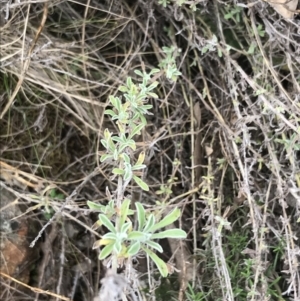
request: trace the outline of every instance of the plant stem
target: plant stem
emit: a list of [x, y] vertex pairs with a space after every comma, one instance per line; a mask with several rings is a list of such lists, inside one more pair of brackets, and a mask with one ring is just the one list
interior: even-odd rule
[[[121, 211], [121, 207], [123, 196], [123, 178], [122, 176], [118, 176], [117, 195], [116, 203], [117, 211], [115, 223], [116, 229], [119, 233], [120, 229], [120, 219], [119, 212]], [[116, 253], [114, 252], [113, 251], [112, 258], [112, 269], [114, 273], [117, 273], [118, 263], [118, 258]], [[123, 165], [121, 160], [120, 165], [120, 166]]]

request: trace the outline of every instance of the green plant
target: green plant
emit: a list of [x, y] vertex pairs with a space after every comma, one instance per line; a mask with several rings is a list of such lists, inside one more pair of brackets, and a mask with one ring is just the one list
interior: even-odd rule
[[172, 191], [169, 187], [164, 184], [163, 184], [159, 187], [161, 188], [157, 191], [156, 192], [157, 195], [166, 194], [164, 195], [169, 195], [173, 192]]
[[206, 300], [208, 296], [211, 293], [195, 292], [195, 291], [191, 284], [188, 283], [188, 287], [185, 293], [188, 301], [199, 301]]
[[166, 57], [160, 62], [159, 67], [163, 69], [165, 73], [167, 78], [173, 81], [176, 81], [179, 75], [181, 75], [181, 71], [180, 73], [177, 68], [175, 58], [176, 60], [176, 56], [178, 56], [178, 52], [182, 52], [181, 51], [180, 49], [177, 49], [173, 46], [169, 47], [164, 47], [162, 48], [164, 53], [166, 54]]
[[[172, 0], [172, 3], [175, 4], [180, 7], [183, 5], [189, 5], [189, 7], [194, 13], [197, 9], [196, 4], [197, 6], [198, 1], [194, 1], [180, 0]], [[162, 5], [163, 7], [167, 7], [171, 2], [170, 0], [158, 0], [158, 4]]]
[[201, 52], [202, 55], [208, 52], [214, 51], [216, 50], [216, 46], [218, 42], [218, 40], [216, 36], [217, 35], [213, 35], [211, 39], [212, 40], [208, 40], [206, 45], [202, 47]]
[[[141, 83], [135, 84], [129, 76], [125, 85], [118, 88], [123, 94], [123, 98], [110, 96], [109, 100], [112, 108], [105, 111], [117, 125], [119, 134], [115, 135], [107, 129], [104, 132], [104, 137], [101, 141], [107, 152], [100, 157], [101, 162], [107, 161], [113, 165], [112, 172], [117, 181], [117, 189], [114, 198], [107, 189], [108, 204], [106, 206], [89, 201], [87, 203], [90, 209], [100, 212], [94, 227], [105, 226], [109, 231], [100, 239], [95, 242], [93, 248], [103, 247], [99, 255], [100, 260], [110, 257], [114, 271], [125, 261], [143, 251], [154, 261], [162, 276], [166, 277], [169, 273], [167, 264], [157, 256], [154, 251], [163, 252], [162, 247], [154, 240], [165, 238], [186, 238], [186, 233], [180, 229], [169, 229], [162, 232], [162, 229], [176, 221], [180, 215], [180, 210], [175, 208], [165, 216], [157, 210], [147, 213], [142, 203], [136, 201], [135, 206], [137, 221], [137, 227], [136, 231], [130, 216], [135, 212], [131, 208], [132, 200], [125, 196], [126, 188], [132, 180], [144, 191], [149, 191], [149, 186], [135, 173], [147, 167], [144, 163], [145, 153], [141, 152], [136, 161], [133, 154], [136, 150], [135, 136], [140, 134], [147, 123], [145, 116], [153, 106], [147, 103], [148, 98], [155, 98], [159, 97], [152, 91], [157, 87], [158, 82], [153, 80], [152, 76], [161, 70], [153, 69], [148, 73], [135, 70], [135, 74], [141, 78]], [[166, 76], [174, 80], [180, 73], [174, 64], [173, 51], [169, 49], [165, 60], [161, 65], [165, 67]]]
[[238, 6], [234, 6], [234, 7], [225, 8], [227, 12], [224, 17], [227, 20], [233, 19], [235, 22], [239, 23], [241, 20], [241, 13], [243, 9], [243, 8]]
[[42, 208], [42, 213], [43, 211], [44, 217], [48, 220], [50, 220], [54, 214], [55, 213], [55, 209], [53, 207], [55, 201], [60, 201], [64, 200], [65, 196], [56, 189], [51, 187], [52, 186], [47, 186], [42, 192], [40, 196], [34, 195], [35, 194], [30, 195], [33, 200], [37, 200], [37, 204], [27, 210], [27, 212], [34, 210], [38, 208]]
[[283, 145], [285, 149], [288, 153], [294, 151], [299, 151], [300, 149], [300, 143], [295, 143], [298, 142], [298, 133], [293, 133], [290, 138], [289, 140], [286, 136], [287, 135], [282, 134], [283, 139], [276, 138], [275, 141]]
[[163, 7], [167, 7], [168, 4], [170, 4], [170, 0], [159, 0], [158, 3], [159, 4], [163, 6]]

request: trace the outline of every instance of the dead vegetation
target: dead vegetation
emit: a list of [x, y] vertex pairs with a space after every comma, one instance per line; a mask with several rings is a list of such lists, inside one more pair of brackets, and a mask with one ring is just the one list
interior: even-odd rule
[[[153, 69], [163, 58], [162, 46], [178, 47], [177, 65], [182, 74], [176, 84], [162, 79], [156, 92], [160, 100], [152, 101], [154, 111], [138, 144], [147, 153], [148, 167], [144, 177], [150, 187], [150, 194], [142, 194], [135, 186], [128, 193], [151, 208], [155, 208], [157, 200], [166, 202], [171, 208], [175, 203], [184, 211], [180, 224], [189, 234], [187, 241], [176, 245], [167, 242], [163, 259], [180, 268], [181, 272], [165, 280], [160, 279], [142, 257], [136, 265], [136, 280], [140, 290], [127, 294], [130, 300], [230, 300], [300, 300], [299, 239], [300, 173], [299, 169], [300, 67], [299, 18], [285, 19], [264, 1], [257, 1], [248, 6], [249, 1], [186, 1], [180, 7], [172, 0], [165, 7], [156, 1], [65, 1], [4, 2], [0, 12], [6, 21], [0, 24], [1, 96], [0, 126], [1, 188], [12, 193], [12, 202], [1, 203], [2, 218], [9, 216], [9, 226], [1, 226], [1, 249], [7, 240], [12, 244], [8, 252], [17, 255], [25, 241], [18, 245], [15, 239], [25, 235], [37, 254], [31, 261], [18, 262], [14, 272], [7, 268], [8, 260], [1, 252], [1, 300], [92, 300], [99, 290], [100, 280], [105, 274], [105, 263], [100, 263], [92, 247], [95, 239], [104, 233], [91, 230], [96, 217], [86, 207], [87, 200], [106, 203], [105, 186], [113, 192], [115, 183], [110, 180], [110, 166], [100, 165], [99, 158], [103, 151], [100, 142], [104, 129], [114, 126], [103, 114], [109, 95], [117, 95], [117, 89], [135, 69]], [[6, 211], [20, 205], [13, 218]], [[23, 269], [27, 271], [26, 277], [19, 277]], [[11, 226], [12, 220], [19, 223]]]

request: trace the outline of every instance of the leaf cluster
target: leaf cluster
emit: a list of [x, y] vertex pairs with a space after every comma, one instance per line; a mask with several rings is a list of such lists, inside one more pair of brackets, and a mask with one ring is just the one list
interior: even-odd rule
[[[93, 248], [102, 248], [99, 255], [99, 259], [102, 260], [110, 256], [113, 262], [119, 262], [137, 255], [140, 251], [144, 251], [155, 263], [159, 270], [162, 276], [166, 277], [169, 273], [167, 264], [163, 260], [158, 257], [154, 251], [163, 252], [161, 245], [154, 240], [165, 238], [186, 238], [186, 232], [180, 229], [170, 229], [162, 231], [163, 228], [170, 225], [178, 219], [180, 215], [180, 210], [176, 208], [164, 217], [151, 213], [147, 215], [143, 203], [135, 202], [137, 221], [138, 221], [136, 230], [129, 216], [135, 213], [131, 209], [131, 200], [118, 193], [117, 200], [111, 197], [110, 193], [108, 193], [109, 202], [106, 206], [89, 201], [88, 205], [90, 209], [100, 212], [98, 219], [93, 228], [97, 228], [104, 225], [109, 231], [100, 239], [95, 242]], [[145, 157], [145, 152], [140, 153], [137, 160], [134, 163], [132, 154], [136, 149], [135, 136], [140, 135], [147, 122], [145, 116], [151, 114], [150, 110], [153, 106], [147, 103], [148, 99], [159, 97], [153, 91], [159, 83], [153, 79], [152, 76], [162, 71], [158, 69], [153, 69], [148, 73], [135, 70], [135, 74], [140, 77], [141, 83], [134, 83], [131, 77], [128, 77], [125, 85], [121, 86], [119, 89], [123, 94], [123, 98], [110, 96], [109, 101], [112, 108], [105, 110], [105, 114], [109, 115], [116, 123], [119, 130], [116, 136], [106, 128], [101, 142], [107, 152], [100, 157], [101, 162], [108, 161], [113, 162], [116, 166], [112, 168], [112, 172], [119, 180], [117, 185], [121, 185], [121, 191], [125, 191], [126, 186], [133, 179], [137, 185], [145, 191], [149, 190], [148, 185], [134, 173], [147, 167], [144, 163]], [[161, 65], [164, 66], [168, 78], [175, 80], [180, 73], [176, 68], [174, 54], [175, 48], [165, 48], [166, 58]]]
[[[156, 255], [151, 249], [154, 249], [162, 254], [163, 250], [159, 243], [155, 242], [154, 239], [173, 238], [177, 238], [178, 239], [187, 237], [185, 231], [178, 229], [170, 229], [158, 232], [157, 231], [171, 224], [179, 218], [180, 214], [180, 210], [177, 207], [161, 220], [157, 222], [154, 213], [147, 215], [144, 207], [140, 202], [135, 203], [138, 223], [138, 230], [133, 230], [132, 222], [127, 216], [133, 213], [129, 208], [131, 201], [127, 198], [123, 201], [119, 215], [119, 222], [118, 227], [103, 213], [99, 213], [99, 225], [104, 225], [109, 231], [99, 240], [95, 241], [93, 248], [97, 248], [104, 246], [100, 253], [99, 258], [101, 261], [113, 253], [117, 254], [118, 258], [128, 258], [136, 255], [142, 250], [147, 253], [157, 266], [162, 276], [166, 277], [168, 274], [167, 264]], [[103, 212], [104, 208], [93, 202], [89, 202], [88, 204], [91, 209], [99, 209]]]

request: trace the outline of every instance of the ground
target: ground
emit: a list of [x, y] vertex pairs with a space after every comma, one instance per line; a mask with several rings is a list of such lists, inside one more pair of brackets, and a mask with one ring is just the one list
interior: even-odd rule
[[[94, 300], [108, 280], [128, 278], [124, 290], [123, 300], [239, 300], [300, 300], [299, 241], [300, 229], [299, 116], [300, 79], [299, 42], [299, 17], [284, 5], [280, 7], [267, 2], [202, 0], [198, 1], [159, 0], [59, 1], [9, 2], [0, 8], [0, 137], [1, 239], [0, 300]], [[97, 260], [101, 249], [93, 249], [94, 243], [108, 231], [105, 227], [95, 227], [99, 213], [89, 209], [87, 201], [108, 205], [108, 191], [114, 194], [118, 186], [112, 172], [113, 164], [99, 160], [106, 152], [102, 142], [105, 128], [115, 134], [120, 129], [104, 109], [111, 108], [108, 96], [124, 97], [118, 88], [131, 78], [136, 84], [140, 78], [133, 70], [149, 71], [160, 67], [156, 80], [158, 84], [153, 91], [159, 98], [147, 96], [147, 103], [153, 106], [146, 117], [147, 125], [135, 139], [137, 148], [131, 155], [135, 159], [144, 150], [146, 169], [137, 173], [149, 187], [149, 192], [143, 191], [134, 181], [130, 182], [125, 193], [133, 203], [141, 202], [148, 212], [160, 212], [162, 217], [176, 206], [182, 211], [179, 220], [170, 225], [185, 230], [188, 236], [185, 240], [163, 239], [158, 241], [165, 251], [158, 256], [167, 263], [171, 275], [163, 279], [152, 261], [148, 262], [144, 254], [131, 260], [131, 275], [123, 265], [115, 275], [108, 268], [110, 262]], [[136, 218], [136, 207], [132, 206], [134, 213], [128, 217], [133, 222]], [[170, 79], [168, 74], [179, 71], [177, 75]]]

